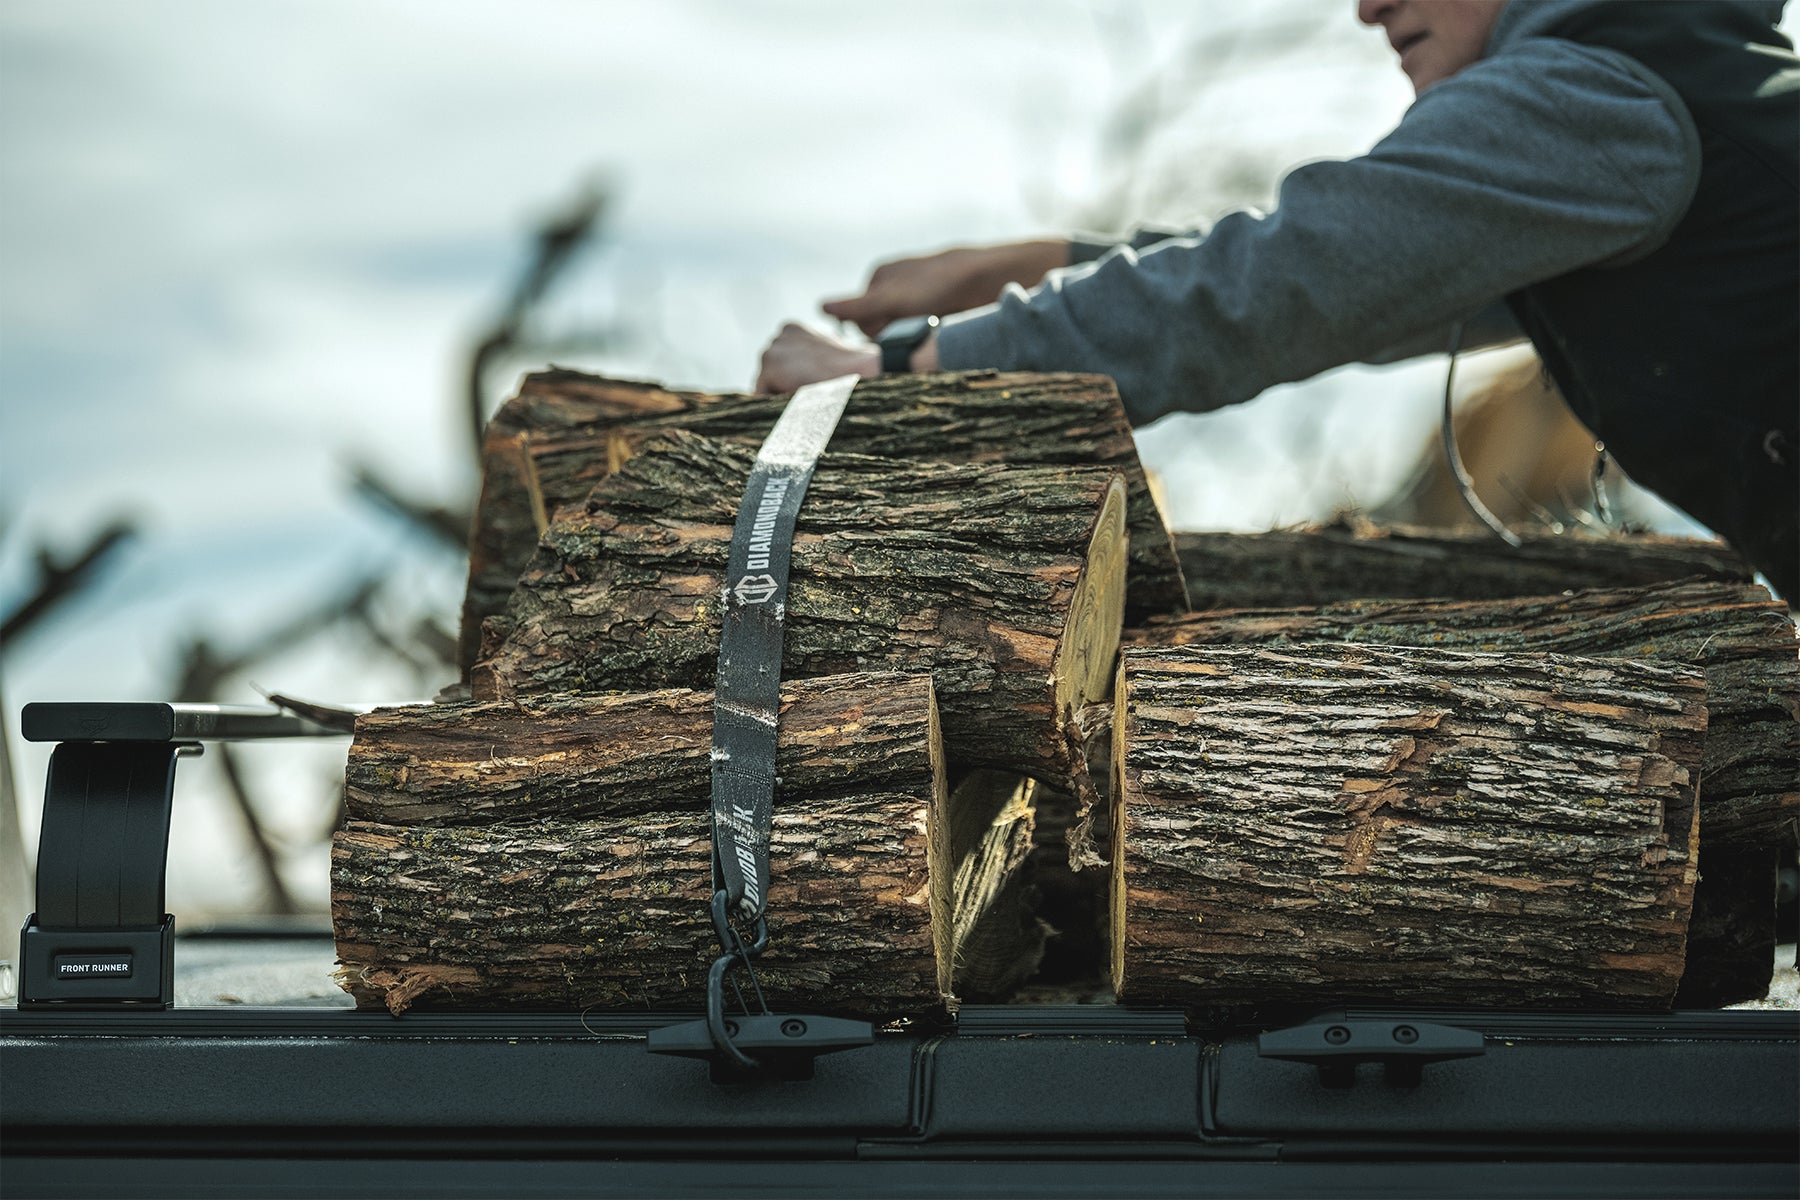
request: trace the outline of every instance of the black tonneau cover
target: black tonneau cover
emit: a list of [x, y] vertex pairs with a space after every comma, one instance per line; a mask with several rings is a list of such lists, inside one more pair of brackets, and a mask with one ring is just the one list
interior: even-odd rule
[[1420, 1062], [1415, 1083], [1391, 1062], [1365, 1061], [1345, 1074], [1259, 1052], [1257, 1029], [1194, 1029], [1180, 1012], [1084, 1005], [964, 1009], [954, 1024], [880, 1036], [874, 1045], [819, 1057], [811, 1080], [716, 1083], [706, 1062], [649, 1054], [646, 1033], [692, 1014], [373, 1013], [315, 1009], [181, 1009], [136, 1013], [0, 1012], [0, 1126], [7, 1196], [856, 1195], [1427, 1195], [1792, 1196], [1800, 1179], [1800, 1024], [1791, 1012], [1700, 1012], [1641, 1016], [1355, 1009], [1322, 1013], [1286, 1028], [1330, 1046], [1334, 1027], [1361, 1038], [1408, 1028], [1426, 1042], [1444, 1029], [1479, 1033], [1480, 1054]]

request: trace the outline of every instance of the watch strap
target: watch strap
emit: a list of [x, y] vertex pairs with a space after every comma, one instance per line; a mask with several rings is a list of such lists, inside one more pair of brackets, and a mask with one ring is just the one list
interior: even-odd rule
[[938, 328], [939, 318], [935, 316], [916, 316], [901, 319], [890, 324], [877, 339], [881, 354], [881, 373], [886, 374], [910, 373], [912, 354]]

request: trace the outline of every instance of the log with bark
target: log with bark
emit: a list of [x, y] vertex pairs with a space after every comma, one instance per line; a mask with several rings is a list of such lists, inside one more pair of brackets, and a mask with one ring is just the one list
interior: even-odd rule
[[[465, 703], [377, 710], [359, 719], [348, 772], [349, 820], [334, 840], [332, 904], [343, 982], [361, 1004], [401, 1011], [413, 1003], [691, 1008], [699, 1003], [716, 946], [709, 918], [711, 693], [667, 691], [648, 695], [546, 698], [528, 703]], [[928, 678], [872, 674], [786, 684], [776, 764], [780, 779], [771, 844], [770, 949], [758, 969], [772, 1001], [889, 1014], [940, 1008], [952, 990], [955, 865], [949, 853], [945, 781], [931, 684]]]
[[1113, 757], [1113, 983], [1123, 1000], [1211, 1007], [1315, 1005], [1347, 1001], [1549, 1006], [1667, 1007], [1680, 979], [1695, 875], [1696, 786], [1705, 721], [1703, 677], [1691, 667], [1534, 655], [1501, 655], [1341, 646], [1126, 649], [1122, 656]]
[[[630, 458], [644, 439], [664, 429], [681, 428], [716, 438], [758, 444], [772, 426], [788, 397], [700, 394], [554, 369], [529, 376], [491, 421], [484, 439], [481, 492], [472, 533], [470, 575], [464, 604], [461, 667], [465, 679], [479, 650], [481, 621], [501, 613], [541, 534], [559, 513], [580, 509], [592, 488]], [[1133, 619], [1185, 608], [1185, 592], [1173, 544], [1148, 485], [1113, 383], [1102, 376], [971, 373], [880, 377], [860, 383], [832, 439], [833, 450], [917, 461], [1110, 466], [1125, 477], [1130, 548], [1127, 603]]]
[[1701, 784], [1701, 835], [1708, 844], [1763, 845], [1792, 840], [1800, 812], [1800, 648], [1788, 609], [1757, 584], [1686, 581], [1645, 587], [1483, 601], [1359, 600], [1318, 607], [1200, 613], [1157, 621], [1125, 633], [1124, 642], [1136, 645], [1289, 645], [1336, 642], [1495, 652], [1550, 652], [1588, 657], [1663, 661], [1698, 666], [1706, 676], [1709, 719]]
[[1126, 642], [1141, 645], [1288, 645], [1335, 642], [1489, 651], [1546, 652], [1691, 664], [1706, 674], [1708, 721], [1699, 787], [1700, 833], [1706, 856], [1695, 894], [1695, 917], [1680, 995], [1683, 1006], [1732, 1003], [1766, 996], [1772, 973], [1775, 910], [1772, 848], [1792, 844], [1800, 803], [1800, 656], [1789, 611], [1758, 585], [1689, 581], [1631, 589], [1579, 592], [1570, 595], [1467, 602], [1364, 600], [1314, 608], [1200, 613], [1127, 631]]
[[[711, 691], [673, 690], [591, 696], [553, 695], [512, 702], [467, 702], [380, 708], [358, 716], [346, 770], [346, 814], [351, 820], [421, 827], [514, 824], [542, 819], [577, 820], [706, 807], [710, 800], [713, 711]], [[784, 798], [824, 803], [847, 793], [909, 791], [940, 768], [930, 757], [940, 736], [931, 726], [928, 679], [872, 672], [783, 683], [776, 766]]]
[[[401, 1012], [416, 1002], [481, 1007], [512, 1005], [553, 1008], [695, 1008], [702, 1002], [708, 966], [718, 952], [706, 911], [711, 892], [709, 823], [703, 812], [685, 812], [477, 827], [408, 827], [349, 822], [333, 840], [333, 904], [342, 982], [361, 1005]], [[776, 815], [771, 845], [772, 946], [757, 968], [770, 1002], [893, 1014], [942, 1008], [948, 987], [929, 912], [929, 806], [918, 795], [873, 792], [827, 804], [785, 806]]]
[[1748, 565], [1721, 543], [1642, 535], [1607, 537], [1523, 535], [1523, 545], [1513, 549], [1486, 533], [1456, 534], [1434, 530], [1331, 526], [1253, 534], [1179, 532], [1175, 536], [1193, 610], [1308, 606], [1369, 597], [1477, 600], [1555, 593], [1572, 589], [1633, 587], [1697, 576], [1716, 581], [1746, 583], [1752, 578]]
[[[897, 463], [891, 459], [828, 453], [819, 464], [796, 525], [782, 672], [791, 679], [872, 668], [932, 673], [936, 682], [947, 752], [956, 766], [989, 766], [1052, 779], [1064, 779], [1080, 759], [1065, 735], [1070, 713], [1108, 693], [1122, 614], [1125, 488], [1112, 470]], [[549, 692], [709, 685], [716, 668], [723, 602], [742, 603], [725, 591], [723, 576], [732, 525], [754, 449], [674, 431], [658, 435], [596, 488], [584, 510], [553, 521], [501, 619], [490, 619], [483, 654], [470, 680], [475, 699], [522, 698]]]

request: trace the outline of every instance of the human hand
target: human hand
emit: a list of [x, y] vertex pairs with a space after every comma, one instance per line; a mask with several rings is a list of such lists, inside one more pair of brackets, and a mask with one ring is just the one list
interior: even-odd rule
[[877, 266], [862, 294], [826, 302], [821, 308], [829, 315], [854, 323], [868, 336], [875, 337], [893, 320], [914, 315], [941, 315], [968, 310], [995, 301], [1008, 283], [1036, 286], [1048, 271], [1069, 264], [1070, 243], [1062, 239], [1041, 239], [984, 247], [955, 248], [930, 255], [898, 259]]
[[786, 393], [808, 384], [849, 374], [871, 377], [880, 373], [880, 350], [875, 347], [863, 347], [789, 321], [762, 353], [755, 389], [758, 393]]

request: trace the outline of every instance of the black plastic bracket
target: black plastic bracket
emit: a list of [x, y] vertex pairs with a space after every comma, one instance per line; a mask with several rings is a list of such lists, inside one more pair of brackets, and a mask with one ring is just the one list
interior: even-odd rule
[[274, 710], [166, 703], [112, 704], [26, 704], [20, 725], [27, 740], [59, 742], [50, 759], [38, 852], [36, 909], [20, 932], [20, 1008], [169, 1008], [173, 1001], [173, 918], [165, 910], [166, 867], [176, 763], [180, 757], [202, 753], [200, 741], [322, 735], [334, 732]]
[[842, 1018], [788, 1014], [735, 1015], [725, 1021], [732, 1044], [757, 1064], [758, 1072], [739, 1070], [726, 1061], [715, 1044], [708, 1021], [698, 1020], [651, 1030], [648, 1035], [649, 1052], [711, 1061], [715, 1082], [737, 1082], [755, 1078], [762, 1074], [789, 1081], [813, 1078], [815, 1058], [823, 1054], [870, 1045], [874, 1040], [873, 1026], [867, 1022]]
[[1388, 1087], [1413, 1088], [1421, 1084], [1424, 1065], [1485, 1054], [1485, 1039], [1480, 1031], [1413, 1020], [1332, 1019], [1263, 1033], [1256, 1038], [1259, 1057], [1316, 1065], [1321, 1085], [1328, 1088], [1353, 1087], [1357, 1065], [1376, 1062], [1383, 1066]]
[[173, 922], [164, 909], [166, 861], [176, 759], [183, 753], [198, 753], [200, 746], [181, 742], [65, 741], [53, 750], [47, 779], [38, 856], [37, 909], [21, 932], [19, 1005], [167, 1007], [172, 1001]]
[[19, 1003], [21, 1008], [61, 1007], [65, 1008], [116, 1007], [167, 1009], [173, 1004], [173, 917], [166, 915], [154, 930], [45, 930], [34, 913], [21, 933], [22, 964]]

